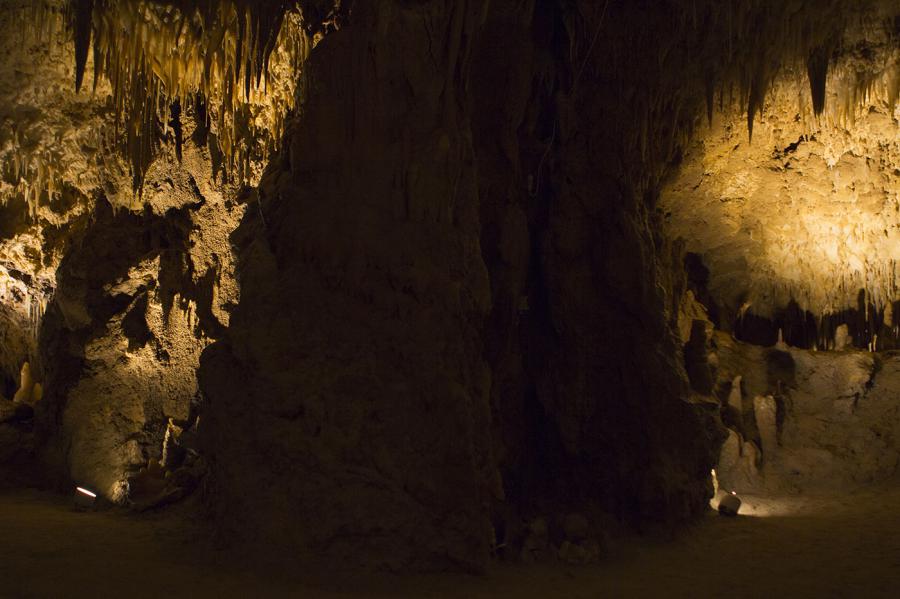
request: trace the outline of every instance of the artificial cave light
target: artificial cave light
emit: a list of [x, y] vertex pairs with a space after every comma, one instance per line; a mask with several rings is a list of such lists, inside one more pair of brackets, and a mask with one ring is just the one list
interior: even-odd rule
[[726, 493], [719, 501], [718, 506], [718, 510], [721, 515], [732, 517], [737, 516], [740, 510], [742, 502], [735, 492], [731, 491], [730, 493]]
[[89, 510], [93, 508], [97, 498], [97, 494], [81, 486], [77, 486], [74, 495], [74, 505], [77, 510]]
[[92, 498], [96, 498], [97, 496], [96, 494], [84, 488], [79, 486], [80, 487], [76, 487], [76, 491], [87, 496]]

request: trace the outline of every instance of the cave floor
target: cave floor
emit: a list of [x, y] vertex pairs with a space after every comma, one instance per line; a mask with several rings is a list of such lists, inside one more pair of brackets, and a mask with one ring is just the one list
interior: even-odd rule
[[253, 573], [223, 559], [177, 509], [168, 513], [137, 516], [113, 511], [85, 513], [74, 512], [65, 499], [32, 492], [0, 493], [0, 597], [398, 597], [751, 597], [774, 596], [813, 597], [897, 597], [900, 589], [900, 492], [899, 488], [858, 491], [844, 495], [769, 499], [745, 498], [748, 515], [733, 519], [721, 518], [713, 512], [672, 540], [642, 538], [615, 543], [610, 558], [595, 566], [567, 566], [558, 562], [536, 565], [497, 565], [487, 576], [440, 575], [412, 577], [344, 577], [311, 581]]

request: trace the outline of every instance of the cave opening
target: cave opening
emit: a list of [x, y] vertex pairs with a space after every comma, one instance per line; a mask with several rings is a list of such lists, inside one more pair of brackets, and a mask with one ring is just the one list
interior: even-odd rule
[[895, 0], [594, 2], [589, 0], [0, 0], [0, 427], [0, 575], [0, 596], [80, 596], [102, 584], [140, 596], [579, 596], [722, 595], [894, 596], [900, 522], [893, 509], [900, 496], [900, 272], [900, 7]]

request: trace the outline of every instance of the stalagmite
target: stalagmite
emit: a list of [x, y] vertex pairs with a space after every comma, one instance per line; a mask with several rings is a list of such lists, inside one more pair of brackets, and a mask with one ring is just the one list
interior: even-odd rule
[[834, 351], [843, 351], [849, 348], [852, 344], [852, 340], [849, 334], [849, 328], [847, 324], [841, 324], [836, 329], [834, 339]]
[[766, 460], [770, 460], [775, 454], [778, 445], [777, 438], [776, 402], [773, 396], [769, 395], [767, 396], [756, 396], [753, 401], [755, 418], [760, 433], [763, 455]]
[[18, 390], [14, 396], [13, 401], [19, 403], [24, 403], [28, 404], [32, 403], [33, 393], [35, 383], [34, 383], [31, 372], [30, 364], [27, 361], [22, 364], [20, 375], [20, 385]]
[[778, 328], [777, 339], [775, 347], [779, 349], [787, 349], [787, 345], [784, 340], [782, 328]]
[[733, 379], [731, 389], [728, 398], [728, 404], [732, 409], [733, 413], [738, 420], [738, 425], [743, 427], [743, 407], [741, 387], [742, 377], [739, 375]]

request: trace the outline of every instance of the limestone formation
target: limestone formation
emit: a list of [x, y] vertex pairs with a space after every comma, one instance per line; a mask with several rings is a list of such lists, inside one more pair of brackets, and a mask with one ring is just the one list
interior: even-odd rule
[[824, 352], [789, 348], [793, 371], [787, 384], [779, 384], [786, 378], [783, 372], [771, 377], [772, 362], [766, 358], [765, 350], [734, 341], [719, 332], [717, 339], [720, 357], [720, 381], [724, 382], [738, 368], [742, 373], [745, 387], [754, 394], [755, 433], [761, 442], [761, 476], [749, 476], [743, 458], [754, 451], [732, 431], [722, 450], [716, 470], [720, 480], [732, 485], [739, 492], [846, 488], [892, 477], [900, 461], [900, 448], [893, 441], [900, 432], [896, 426], [900, 405], [889, 399], [900, 384], [900, 367], [894, 354], [877, 358], [865, 351]]
[[743, 398], [741, 388], [741, 383], [742, 379], [741, 375], [737, 375], [732, 381], [728, 397], [727, 404], [734, 418], [736, 418], [736, 423], [739, 428], [743, 428]]
[[[770, 93], [759, 104], [766, 109], [756, 118], [752, 143], [745, 134], [746, 106], [726, 109], [691, 142], [679, 172], [661, 193], [668, 234], [684, 240], [689, 251], [697, 253], [709, 271], [708, 291], [723, 319], [722, 328], [742, 333], [739, 319], [760, 318], [769, 321], [769, 330], [752, 335], [745, 330], [744, 338], [755, 343], [774, 344], [778, 327], [783, 329], [784, 341], [792, 346], [821, 347], [844, 340], [865, 348], [877, 333], [880, 349], [896, 347], [897, 329], [882, 323], [898, 298], [898, 272], [895, 265], [900, 241], [896, 220], [900, 158], [896, 95], [900, 59], [890, 30], [877, 20], [848, 20], [844, 34], [845, 52], [831, 55], [827, 76], [821, 72], [817, 90], [826, 89], [824, 114], [816, 115], [809, 86], [807, 65], [785, 65], [773, 79]], [[834, 338], [834, 325], [851, 324], [850, 337]], [[879, 57], [870, 63], [860, 60], [861, 56]]]
[[19, 387], [13, 399], [16, 403], [31, 403], [32, 394], [34, 383], [31, 373], [29, 362], [24, 362], [20, 372], [20, 380]]
[[710, 503], [710, 470], [716, 467], [723, 492], [804, 490], [885, 479], [898, 469], [900, 361], [886, 350], [900, 339], [896, 318], [899, 177], [897, 4], [888, 0], [597, 2], [593, 1], [305, 0], [137, 1], [0, 0], [0, 391], [0, 429], [0, 467], [35, 473], [48, 488], [86, 484], [102, 498], [141, 511], [163, 507], [201, 488], [200, 519], [223, 545], [296, 563], [393, 570], [486, 569], [494, 555], [582, 564], [597, 560], [606, 550], [604, 522], [673, 527], [700, 516]]
[[852, 339], [850, 339], [848, 327], [846, 324], [841, 324], [836, 329], [834, 339], [834, 345], [833, 349], [836, 351], [844, 351], [852, 346]]
[[764, 397], [760, 396], [754, 397], [753, 402], [754, 414], [756, 423], [761, 439], [761, 448], [765, 459], [770, 460], [774, 458], [777, 452], [778, 441], [777, 428], [777, 409], [775, 400], [773, 396], [768, 395]]

